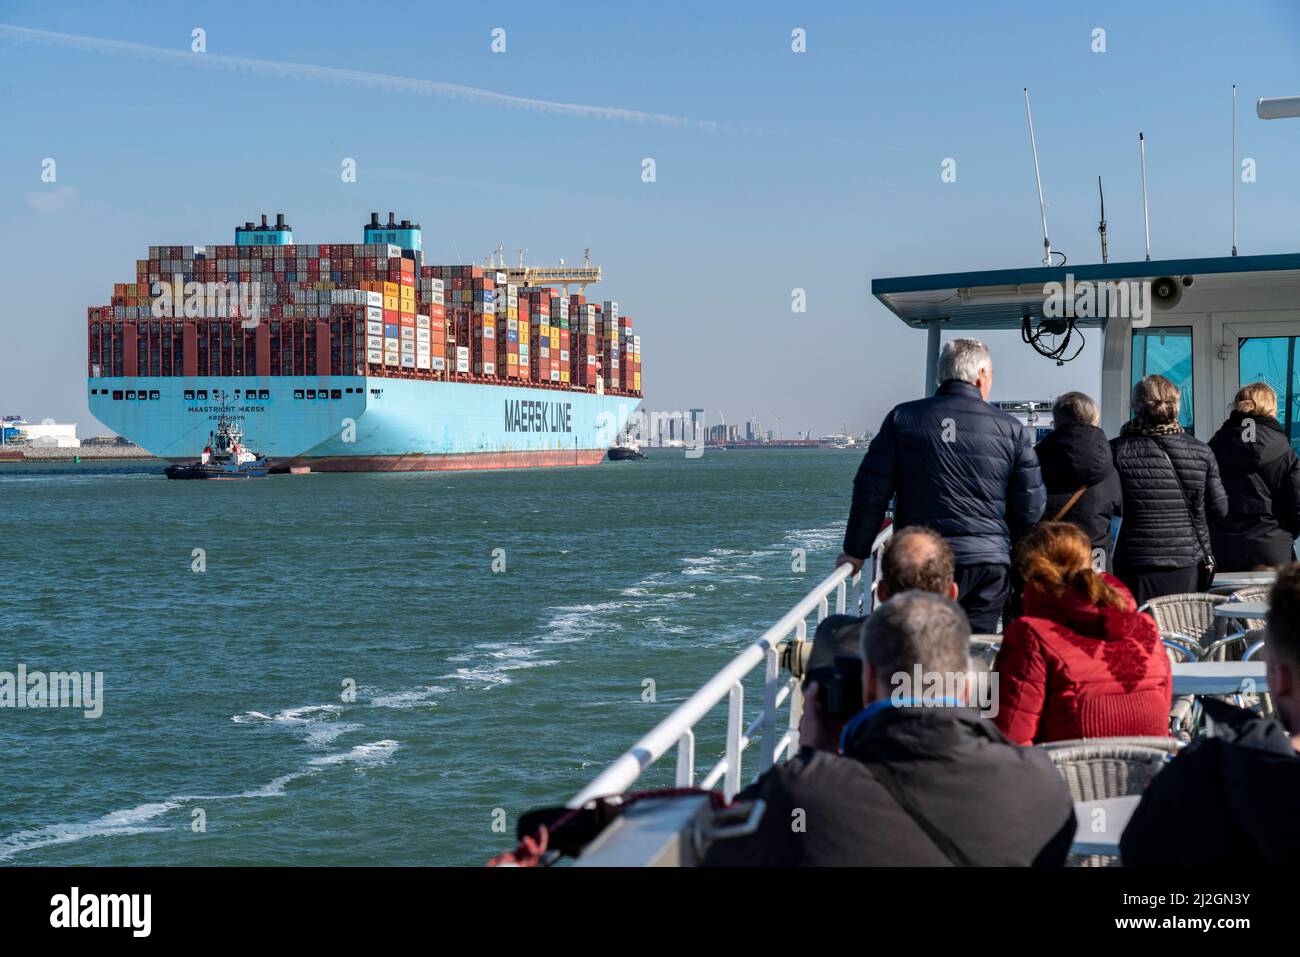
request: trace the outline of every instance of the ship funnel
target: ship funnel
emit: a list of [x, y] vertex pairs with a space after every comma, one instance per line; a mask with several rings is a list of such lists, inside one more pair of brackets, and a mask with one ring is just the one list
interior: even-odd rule
[[388, 227], [396, 228], [397, 224], [395, 219], [395, 215], [393, 211], [389, 211], [388, 216]]
[[277, 213], [276, 229], [285, 229], [284, 217], [284, 213]]
[[380, 225], [379, 215], [376, 211], [371, 213], [370, 228], [380, 228], [381, 224]]
[[268, 228], [268, 218], [267, 214], [261, 214], [261, 228], [265, 229]]
[[246, 221], [245, 226], [245, 230], [252, 230], [254, 227], [254, 221]]

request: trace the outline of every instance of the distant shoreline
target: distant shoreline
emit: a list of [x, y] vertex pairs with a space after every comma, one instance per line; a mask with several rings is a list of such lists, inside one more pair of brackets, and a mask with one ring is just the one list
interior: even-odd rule
[[21, 462], [74, 462], [78, 457], [83, 461], [126, 461], [159, 460], [139, 446], [128, 445], [126, 446], [85, 446], [77, 448], [55, 448], [20, 446], [10, 446], [0, 447], [0, 463]]

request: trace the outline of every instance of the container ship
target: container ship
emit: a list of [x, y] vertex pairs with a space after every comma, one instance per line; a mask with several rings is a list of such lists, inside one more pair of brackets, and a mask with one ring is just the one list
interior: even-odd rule
[[615, 301], [587, 302], [585, 286], [600, 279], [600, 267], [556, 269], [499, 264], [438, 266], [424, 263], [419, 224], [390, 215], [385, 225], [376, 212], [364, 227], [362, 244], [296, 244], [283, 215], [236, 227], [234, 245], [149, 247], [149, 258], [136, 261], [135, 281], [115, 285], [111, 304], [88, 307], [88, 398], [90, 410], [104, 425], [162, 459], [181, 461], [197, 459], [225, 401], [244, 422], [247, 439], [280, 470], [307, 467], [319, 471], [405, 471], [597, 465], [642, 399], [640, 339]]

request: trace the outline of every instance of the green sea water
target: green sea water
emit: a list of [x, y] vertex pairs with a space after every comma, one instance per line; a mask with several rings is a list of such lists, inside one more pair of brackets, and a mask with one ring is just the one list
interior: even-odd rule
[[[830, 572], [839, 545], [858, 454], [835, 450], [711, 451], [700, 459], [654, 449], [646, 461], [576, 469], [452, 473], [279, 476], [245, 483], [167, 482], [153, 464], [0, 465], [0, 672], [101, 672], [103, 713], [95, 719], [71, 708], [0, 708], [0, 747], [5, 773], [0, 808], [0, 865], [477, 865], [513, 843], [515, 821], [530, 807], [563, 803]], [[699, 730], [698, 763], [707, 769], [722, 752], [725, 702]], [[672, 754], [642, 777], [646, 786], [672, 785]], [[806, 549], [806, 571], [794, 571], [796, 549]], [[749, 694], [746, 716], [754, 715], [760, 696]]]

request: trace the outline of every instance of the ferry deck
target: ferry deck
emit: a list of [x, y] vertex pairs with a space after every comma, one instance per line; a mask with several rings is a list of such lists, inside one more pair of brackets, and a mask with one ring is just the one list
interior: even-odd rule
[[[900, 402], [932, 392], [943, 337], [976, 336], [989, 329], [1063, 333], [1069, 330], [1044, 313], [1051, 283], [1147, 283], [1160, 293], [1143, 316], [1077, 317], [1072, 333], [1084, 335], [1088, 349], [1102, 349], [1100, 379], [1092, 393], [1101, 404], [1103, 431], [1113, 437], [1128, 418], [1131, 387], [1142, 376], [1161, 373], [1182, 389], [1182, 426], [1207, 441], [1225, 418], [1232, 397], [1243, 382], [1265, 381], [1277, 391], [1280, 421], [1292, 443], [1299, 448], [1300, 378], [1295, 359], [1300, 330], [1300, 253], [1032, 268], [878, 279], [872, 294], [903, 322], [927, 335], [925, 371], [915, 395], [898, 395]], [[710, 842], [753, 830], [763, 807], [734, 805], [719, 812], [709, 794], [647, 796], [623, 803], [646, 768], [675, 751], [677, 788], [721, 792], [727, 803], [759, 773], [797, 752], [801, 711], [801, 675], [811, 644], [810, 628], [833, 612], [870, 613], [877, 551], [891, 532], [887, 525], [875, 542], [872, 561], [852, 580], [848, 565], [836, 569], [567, 803], [572, 810], [604, 802], [613, 820], [578, 857], [577, 866], [693, 866]], [[1263, 663], [1256, 658], [1263, 641], [1239, 641], [1237, 656], [1176, 653], [1186, 638], [1161, 629], [1174, 661], [1174, 696], [1235, 696], [1247, 687], [1266, 695]], [[1079, 827], [1070, 861], [1118, 863], [1118, 840], [1138, 799], [1137, 795], [1075, 797]], [[727, 723], [724, 741], [696, 741], [696, 725], [726, 702]], [[1267, 582], [1268, 575], [1220, 576], [1214, 591], [1226, 592]], [[1263, 617], [1257, 602], [1247, 602], [1223, 615], [1225, 628]], [[998, 351], [994, 366], [1043, 360], [1026, 344], [1020, 354]], [[761, 700], [753, 707], [746, 702], [746, 677], [752, 690], [761, 673]], [[697, 772], [697, 752], [717, 757], [702, 775]], [[1000, 636], [975, 636], [974, 643], [996, 644]], [[1214, 733], [1202, 723], [1192, 733]]]

